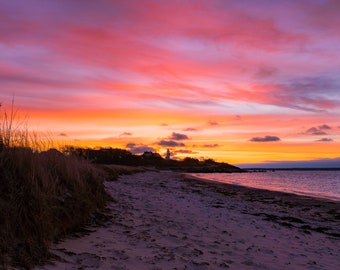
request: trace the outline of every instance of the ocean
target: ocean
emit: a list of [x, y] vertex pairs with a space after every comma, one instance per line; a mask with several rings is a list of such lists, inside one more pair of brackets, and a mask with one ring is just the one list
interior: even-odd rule
[[340, 201], [340, 170], [336, 171], [328, 170], [276, 170], [274, 171], [238, 173], [196, 173], [191, 175], [201, 178], [231, 184], [251, 187], [284, 192], [321, 198], [329, 199], [335, 201]]

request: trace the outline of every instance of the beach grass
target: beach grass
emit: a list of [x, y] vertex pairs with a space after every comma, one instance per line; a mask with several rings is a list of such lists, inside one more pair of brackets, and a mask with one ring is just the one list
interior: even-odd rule
[[48, 249], [49, 244], [80, 228], [91, 221], [96, 214], [102, 213], [110, 197], [105, 191], [103, 181], [108, 174], [103, 169], [86, 161], [73, 156], [68, 156], [54, 149], [42, 152], [36, 152], [27, 147], [4, 147], [0, 153], [0, 265], [10, 265], [18, 267], [29, 268], [33, 265], [41, 263], [50, 256]]
[[10, 112], [1, 111], [0, 128], [0, 269], [7, 269], [8, 266], [29, 269], [36, 265], [46, 262], [52, 255], [49, 251], [49, 245], [75, 232], [82, 231], [86, 226], [100, 223], [111, 217], [106, 212], [107, 203], [113, 200], [105, 191], [104, 180], [116, 180], [120, 174], [130, 174], [145, 170], [144, 168], [112, 165], [96, 165], [83, 158], [56, 150], [51, 139], [42, 136], [28, 130], [24, 120], [20, 120], [15, 109], [13, 100]]

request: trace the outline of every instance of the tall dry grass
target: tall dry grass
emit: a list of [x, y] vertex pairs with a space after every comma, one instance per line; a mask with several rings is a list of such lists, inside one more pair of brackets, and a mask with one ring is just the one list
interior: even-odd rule
[[103, 183], [106, 172], [102, 169], [86, 161], [76, 157], [66, 155], [54, 149], [46, 151], [38, 151], [38, 147], [30, 147], [34, 145], [41, 147], [41, 143], [37, 139], [32, 143], [32, 139], [25, 128], [14, 127], [13, 123], [15, 115], [11, 113], [5, 115], [0, 124], [0, 268], [5, 268], [9, 265], [26, 269], [43, 262], [50, 256], [48, 249], [50, 243], [59, 239], [71, 232], [79, 230], [95, 216], [103, 211], [107, 202], [110, 198], [105, 191]]
[[70, 156], [66, 156], [55, 150], [35, 154], [30, 148], [14, 147], [4, 149], [0, 154], [0, 259], [3, 264], [7, 264], [24, 267], [29, 267], [40, 262], [48, 257], [48, 244], [78, 229], [91, 220], [92, 216], [103, 210], [109, 198], [104, 189], [103, 183], [104, 173], [101, 169], [83, 160]]

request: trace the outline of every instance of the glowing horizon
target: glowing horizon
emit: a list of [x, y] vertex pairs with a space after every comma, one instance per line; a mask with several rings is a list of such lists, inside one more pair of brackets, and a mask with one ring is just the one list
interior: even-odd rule
[[176, 157], [211, 158], [233, 164], [256, 163], [271, 161], [302, 161], [340, 157], [340, 81], [339, 73], [340, 59], [339, 1], [331, 0], [239, 1], [206, 0], [202, 1], [110, 1], [104, 0], [79, 2], [62, 0], [53, 2], [12, 0], [0, 2], [0, 99], [3, 109], [8, 109], [13, 98], [20, 113], [26, 115], [31, 129], [49, 133], [54, 139], [75, 145], [125, 148], [135, 153], [151, 150], [164, 154], [168, 147]]

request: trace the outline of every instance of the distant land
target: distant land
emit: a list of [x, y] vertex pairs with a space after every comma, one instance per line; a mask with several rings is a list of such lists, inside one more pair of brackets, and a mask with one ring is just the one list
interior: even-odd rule
[[340, 157], [336, 158], [330, 159], [319, 159], [307, 161], [269, 161], [261, 163], [251, 164], [252, 163], [246, 164], [235, 164], [235, 167], [236, 166], [243, 169], [340, 169]]
[[[86, 148], [77, 148], [70, 146], [64, 148], [63, 152], [68, 155], [72, 155], [84, 158], [92, 162], [92, 163], [109, 165], [110, 164], [136, 166], [144, 166], [162, 170], [169, 170], [186, 172], [197, 173], [210, 173], [219, 172], [223, 173], [240, 172], [245, 172], [245, 171], [233, 165], [222, 162], [217, 162], [212, 159], [208, 159], [201, 161], [195, 158], [187, 157], [182, 160], [174, 160], [170, 158], [170, 154], [165, 160], [160, 154], [149, 151], [145, 151], [142, 155], [136, 155], [125, 149], [113, 148], [100, 148], [96, 149]], [[48, 151], [54, 151], [59, 152], [55, 148]]]

